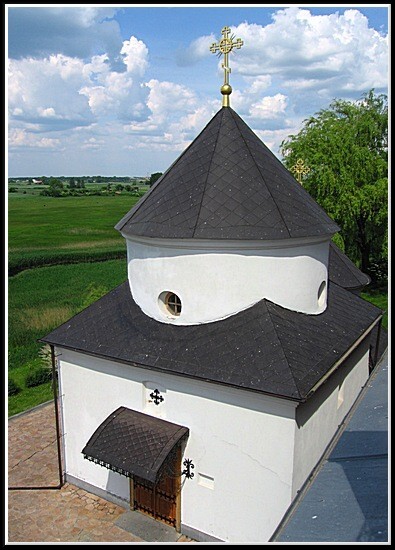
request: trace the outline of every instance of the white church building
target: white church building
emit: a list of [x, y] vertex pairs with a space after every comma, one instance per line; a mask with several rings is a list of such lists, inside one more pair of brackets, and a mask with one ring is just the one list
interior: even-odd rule
[[370, 281], [330, 240], [339, 228], [229, 105], [230, 98], [189, 146], [129, 213], [116, 226], [127, 242], [127, 281], [41, 339], [53, 348], [57, 361], [65, 479], [98, 495], [151, 516], [198, 541], [268, 542], [338, 429], [368, 379], [382, 311], [359, 296], [359, 290]]

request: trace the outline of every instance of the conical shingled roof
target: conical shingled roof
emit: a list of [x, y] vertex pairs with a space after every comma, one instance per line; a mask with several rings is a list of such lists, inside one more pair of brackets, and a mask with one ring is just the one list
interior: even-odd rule
[[232, 108], [224, 106], [211, 120], [198, 136], [143, 198], [115, 227], [126, 234], [147, 237], [192, 239], [271, 240], [330, 235], [340, 229]]

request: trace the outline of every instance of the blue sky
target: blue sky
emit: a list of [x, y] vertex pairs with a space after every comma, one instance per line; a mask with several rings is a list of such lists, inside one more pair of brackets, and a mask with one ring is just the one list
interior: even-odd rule
[[244, 46], [230, 55], [232, 88], [231, 105], [277, 156], [282, 139], [300, 130], [303, 120], [328, 105], [335, 97], [356, 100], [373, 87], [379, 93], [388, 93], [388, 5], [281, 6], [217, 7], [178, 5], [171, 7], [123, 5], [54, 5], [44, 8], [28, 4], [21, 7], [7, 5], [8, 55], [9, 59], [8, 110], [9, 133], [8, 172], [10, 177], [53, 175], [145, 175], [167, 169], [221, 107], [220, 88], [223, 78], [219, 59], [208, 50], [211, 43], [220, 39], [222, 26], [228, 25], [236, 37], [243, 38]]

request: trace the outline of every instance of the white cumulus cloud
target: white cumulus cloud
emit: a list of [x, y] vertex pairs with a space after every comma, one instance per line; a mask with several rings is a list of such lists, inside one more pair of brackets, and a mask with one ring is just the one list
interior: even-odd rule
[[128, 40], [124, 41], [120, 54], [121, 53], [124, 62], [127, 68], [128, 73], [136, 74], [143, 77], [148, 65], [148, 50], [146, 46], [143, 41], [137, 39], [137, 38], [133, 36]]
[[196, 64], [201, 59], [210, 55], [210, 51], [208, 45], [212, 44], [215, 40], [214, 33], [209, 35], [201, 36], [192, 42], [186, 50], [181, 50], [177, 52], [177, 62], [179, 66], [184, 66]]
[[61, 130], [91, 124], [99, 118], [108, 116], [125, 120], [139, 120], [149, 112], [146, 102], [148, 91], [143, 85], [142, 77], [147, 65], [148, 51], [144, 43], [133, 37], [124, 43], [125, 61], [123, 72], [112, 70], [107, 53], [93, 56], [86, 62], [81, 59], [57, 53], [41, 59], [29, 58], [9, 60], [9, 81], [8, 94], [10, 119], [42, 125], [42, 129]]
[[[118, 8], [101, 8], [93, 6], [81, 8], [10, 8], [9, 31], [9, 77], [8, 96], [11, 151], [63, 151], [64, 167], [82, 151], [80, 166], [85, 170], [82, 160], [88, 158], [95, 171], [102, 149], [108, 151], [101, 163], [112, 162], [111, 172], [116, 173], [115, 160], [122, 151], [126, 155], [138, 149], [140, 157], [149, 154], [151, 162], [160, 158], [167, 163], [156, 169], [165, 169], [199, 133], [220, 107], [220, 94], [207, 96], [207, 87], [198, 83], [208, 75], [199, 73], [199, 62], [210, 56], [209, 45], [217, 39], [213, 34], [197, 36], [183, 52], [166, 52], [166, 58], [182, 66], [193, 65], [197, 75], [188, 81], [181, 81], [193, 69], [168, 70], [166, 80], [160, 79], [157, 54], [150, 55], [149, 44], [133, 34], [126, 40], [121, 38], [119, 26], [113, 18]], [[233, 35], [242, 39], [245, 45], [231, 56], [231, 105], [277, 155], [281, 141], [291, 133], [297, 133], [303, 120], [328, 105], [335, 98], [356, 99], [371, 88], [385, 93], [388, 82], [388, 37], [369, 27], [368, 20], [358, 9], [346, 9], [343, 14], [313, 15], [309, 10], [295, 7], [273, 10], [272, 21], [266, 25], [244, 21], [230, 28]], [[31, 29], [26, 37], [22, 29]], [[221, 59], [217, 65], [222, 75]]]
[[57, 54], [44, 59], [33, 59], [11, 60], [9, 64], [9, 84], [8, 89], [9, 111], [11, 117], [25, 122], [38, 123], [47, 128], [51, 126], [55, 130], [57, 124], [60, 130], [66, 127], [89, 124], [93, 119], [87, 100], [77, 92], [85, 81], [83, 74], [83, 61]]
[[244, 46], [232, 60], [234, 71], [242, 75], [259, 77], [269, 75], [291, 88], [299, 81], [305, 83], [310, 81], [315, 89], [326, 89], [331, 96], [338, 94], [347, 89], [362, 91], [372, 87], [380, 88], [387, 86], [388, 76], [388, 37], [384, 37], [374, 29], [369, 27], [368, 20], [362, 13], [355, 9], [346, 10], [343, 15], [336, 13], [328, 15], [312, 15], [309, 10], [293, 7], [274, 12], [272, 24], [265, 26], [243, 23], [231, 29], [244, 40]]
[[287, 97], [281, 93], [275, 94], [277, 95], [264, 97], [259, 101], [252, 104], [250, 108], [250, 115], [255, 118], [260, 119], [272, 119], [284, 114], [286, 109], [287, 103]]
[[61, 144], [61, 140], [54, 138], [40, 137], [40, 136], [26, 132], [24, 129], [14, 129], [10, 131], [9, 138], [9, 145], [10, 149], [17, 148], [28, 148], [51, 149], [58, 149]]

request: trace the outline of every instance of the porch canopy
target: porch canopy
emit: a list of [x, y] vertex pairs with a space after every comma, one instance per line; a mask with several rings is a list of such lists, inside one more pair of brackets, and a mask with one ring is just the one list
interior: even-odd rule
[[107, 468], [129, 477], [137, 476], [154, 484], [160, 476], [161, 470], [170, 454], [177, 448], [179, 443], [189, 436], [189, 429], [185, 427], [121, 406], [106, 418], [93, 434], [82, 451], [85, 458]]

